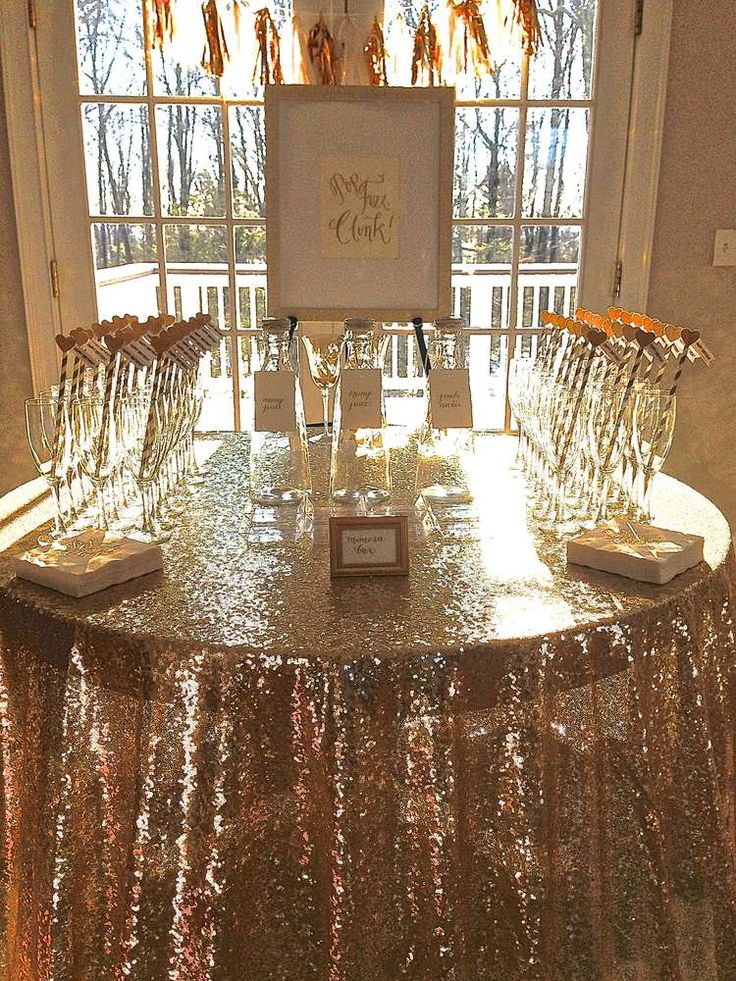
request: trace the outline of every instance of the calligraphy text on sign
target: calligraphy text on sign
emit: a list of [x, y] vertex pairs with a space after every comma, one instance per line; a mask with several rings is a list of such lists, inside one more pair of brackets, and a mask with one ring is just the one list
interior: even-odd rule
[[435, 369], [429, 375], [430, 409], [433, 427], [440, 429], [461, 428], [472, 428], [473, 424], [469, 374], [468, 369]]
[[264, 432], [292, 432], [296, 430], [295, 393], [295, 377], [290, 371], [255, 371], [254, 376], [254, 430]]
[[382, 373], [380, 369], [343, 369], [340, 384], [341, 388], [340, 403], [342, 429], [355, 430], [361, 428], [380, 428], [382, 424], [381, 399], [382, 385]]
[[321, 246], [323, 258], [398, 258], [399, 252], [399, 158], [372, 156], [358, 157], [326, 156], [321, 159]]

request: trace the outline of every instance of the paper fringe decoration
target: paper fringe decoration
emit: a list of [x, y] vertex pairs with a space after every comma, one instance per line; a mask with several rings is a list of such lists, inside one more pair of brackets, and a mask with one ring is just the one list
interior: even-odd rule
[[536, 54], [542, 41], [537, 5], [537, 0], [514, 0], [514, 19], [521, 29], [523, 48], [530, 57]]
[[334, 42], [331, 34], [327, 27], [322, 14], [320, 14], [318, 21], [309, 33], [308, 42], [309, 59], [312, 64], [318, 62], [319, 77], [322, 85], [337, 85], [337, 62]]
[[385, 41], [383, 32], [377, 18], [374, 18], [373, 25], [363, 48], [367, 58], [371, 86], [388, 86]]
[[171, 0], [149, 0], [149, 11], [151, 27], [151, 41], [152, 47], [163, 48], [165, 41], [169, 41], [173, 38], [174, 26], [171, 5]]
[[437, 32], [431, 20], [428, 5], [425, 4], [421, 12], [419, 23], [414, 40], [411, 77], [412, 85], [416, 85], [422, 75], [426, 74], [427, 80], [429, 85], [441, 84], [441, 53], [437, 38]]
[[461, 0], [461, 3], [450, 3], [450, 48], [455, 51], [456, 35], [462, 31], [462, 41], [458, 53], [457, 70], [465, 74], [471, 66], [476, 76], [493, 74], [488, 40], [483, 18], [477, 0]]
[[256, 65], [254, 73], [254, 80], [257, 74], [261, 84], [281, 84], [283, 79], [280, 56], [280, 40], [278, 31], [268, 8], [263, 8], [255, 14], [255, 33], [257, 48]]
[[202, 12], [205, 26], [207, 42], [202, 57], [202, 67], [210, 74], [221, 78], [225, 69], [225, 61], [229, 57], [227, 45], [221, 20], [219, 16], [215, 0], [205, 0], [202, 6]]

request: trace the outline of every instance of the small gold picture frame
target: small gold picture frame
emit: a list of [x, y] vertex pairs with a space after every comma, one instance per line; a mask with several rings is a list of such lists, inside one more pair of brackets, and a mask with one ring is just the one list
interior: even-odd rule
[[331, 517], [329, 522], [330, 536], [330, 577], [345, 577], [375, 575], [384, 576], [407, 576], [409, 571], [408, 515], [354, 517], [350, 516]]

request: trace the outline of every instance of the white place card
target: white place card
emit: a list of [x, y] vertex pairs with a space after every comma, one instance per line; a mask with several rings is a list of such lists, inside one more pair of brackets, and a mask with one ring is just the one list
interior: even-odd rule
[[260, 432], [296, 432], [295, 387], [296, 377], [289, 371], [254, 371], [254, 430]]
[[341, 396], [342, 428], [349, 430], [364, 428], [379, 429], [382, 424], [381, 402], [382, 386], [382, 373], [380, 369], [343, 369], [341, 375]]
[[428, 381], [432, 424], [436, 429], [473, 428], [472, 404], [469, 377], [469, 371], [465, 369], [436, 369], [430, 373]]

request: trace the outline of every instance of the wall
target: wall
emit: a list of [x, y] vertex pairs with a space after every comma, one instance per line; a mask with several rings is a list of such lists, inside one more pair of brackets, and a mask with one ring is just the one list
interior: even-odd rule
[[[736, 375], [736, 267], [712, 267], [714, 233], [717, 228], [736, 228], [736, 62], [732, 44], [736, 33], [736, 5], [733, 0], [674, 0], [668, 87], [649, 296], [646, 312], [663, 320], [700, 329], [718, 359], [712, 367], [691, 366], [684, 377], [678, 408], [676, 440], [667, 468], [669, 472], [689, 482], [715, 501], [736, 529], [736, 424], [734, 420]], [[645, 10], [656, 14], [656, 0], [648, 0]]]
[[11, 181], [2, 79], [0, 73], [0, 496], [12, 488], [36, 475], [25, 439], [23, 407], [24, 399], [33, 395], [27, 339]]

